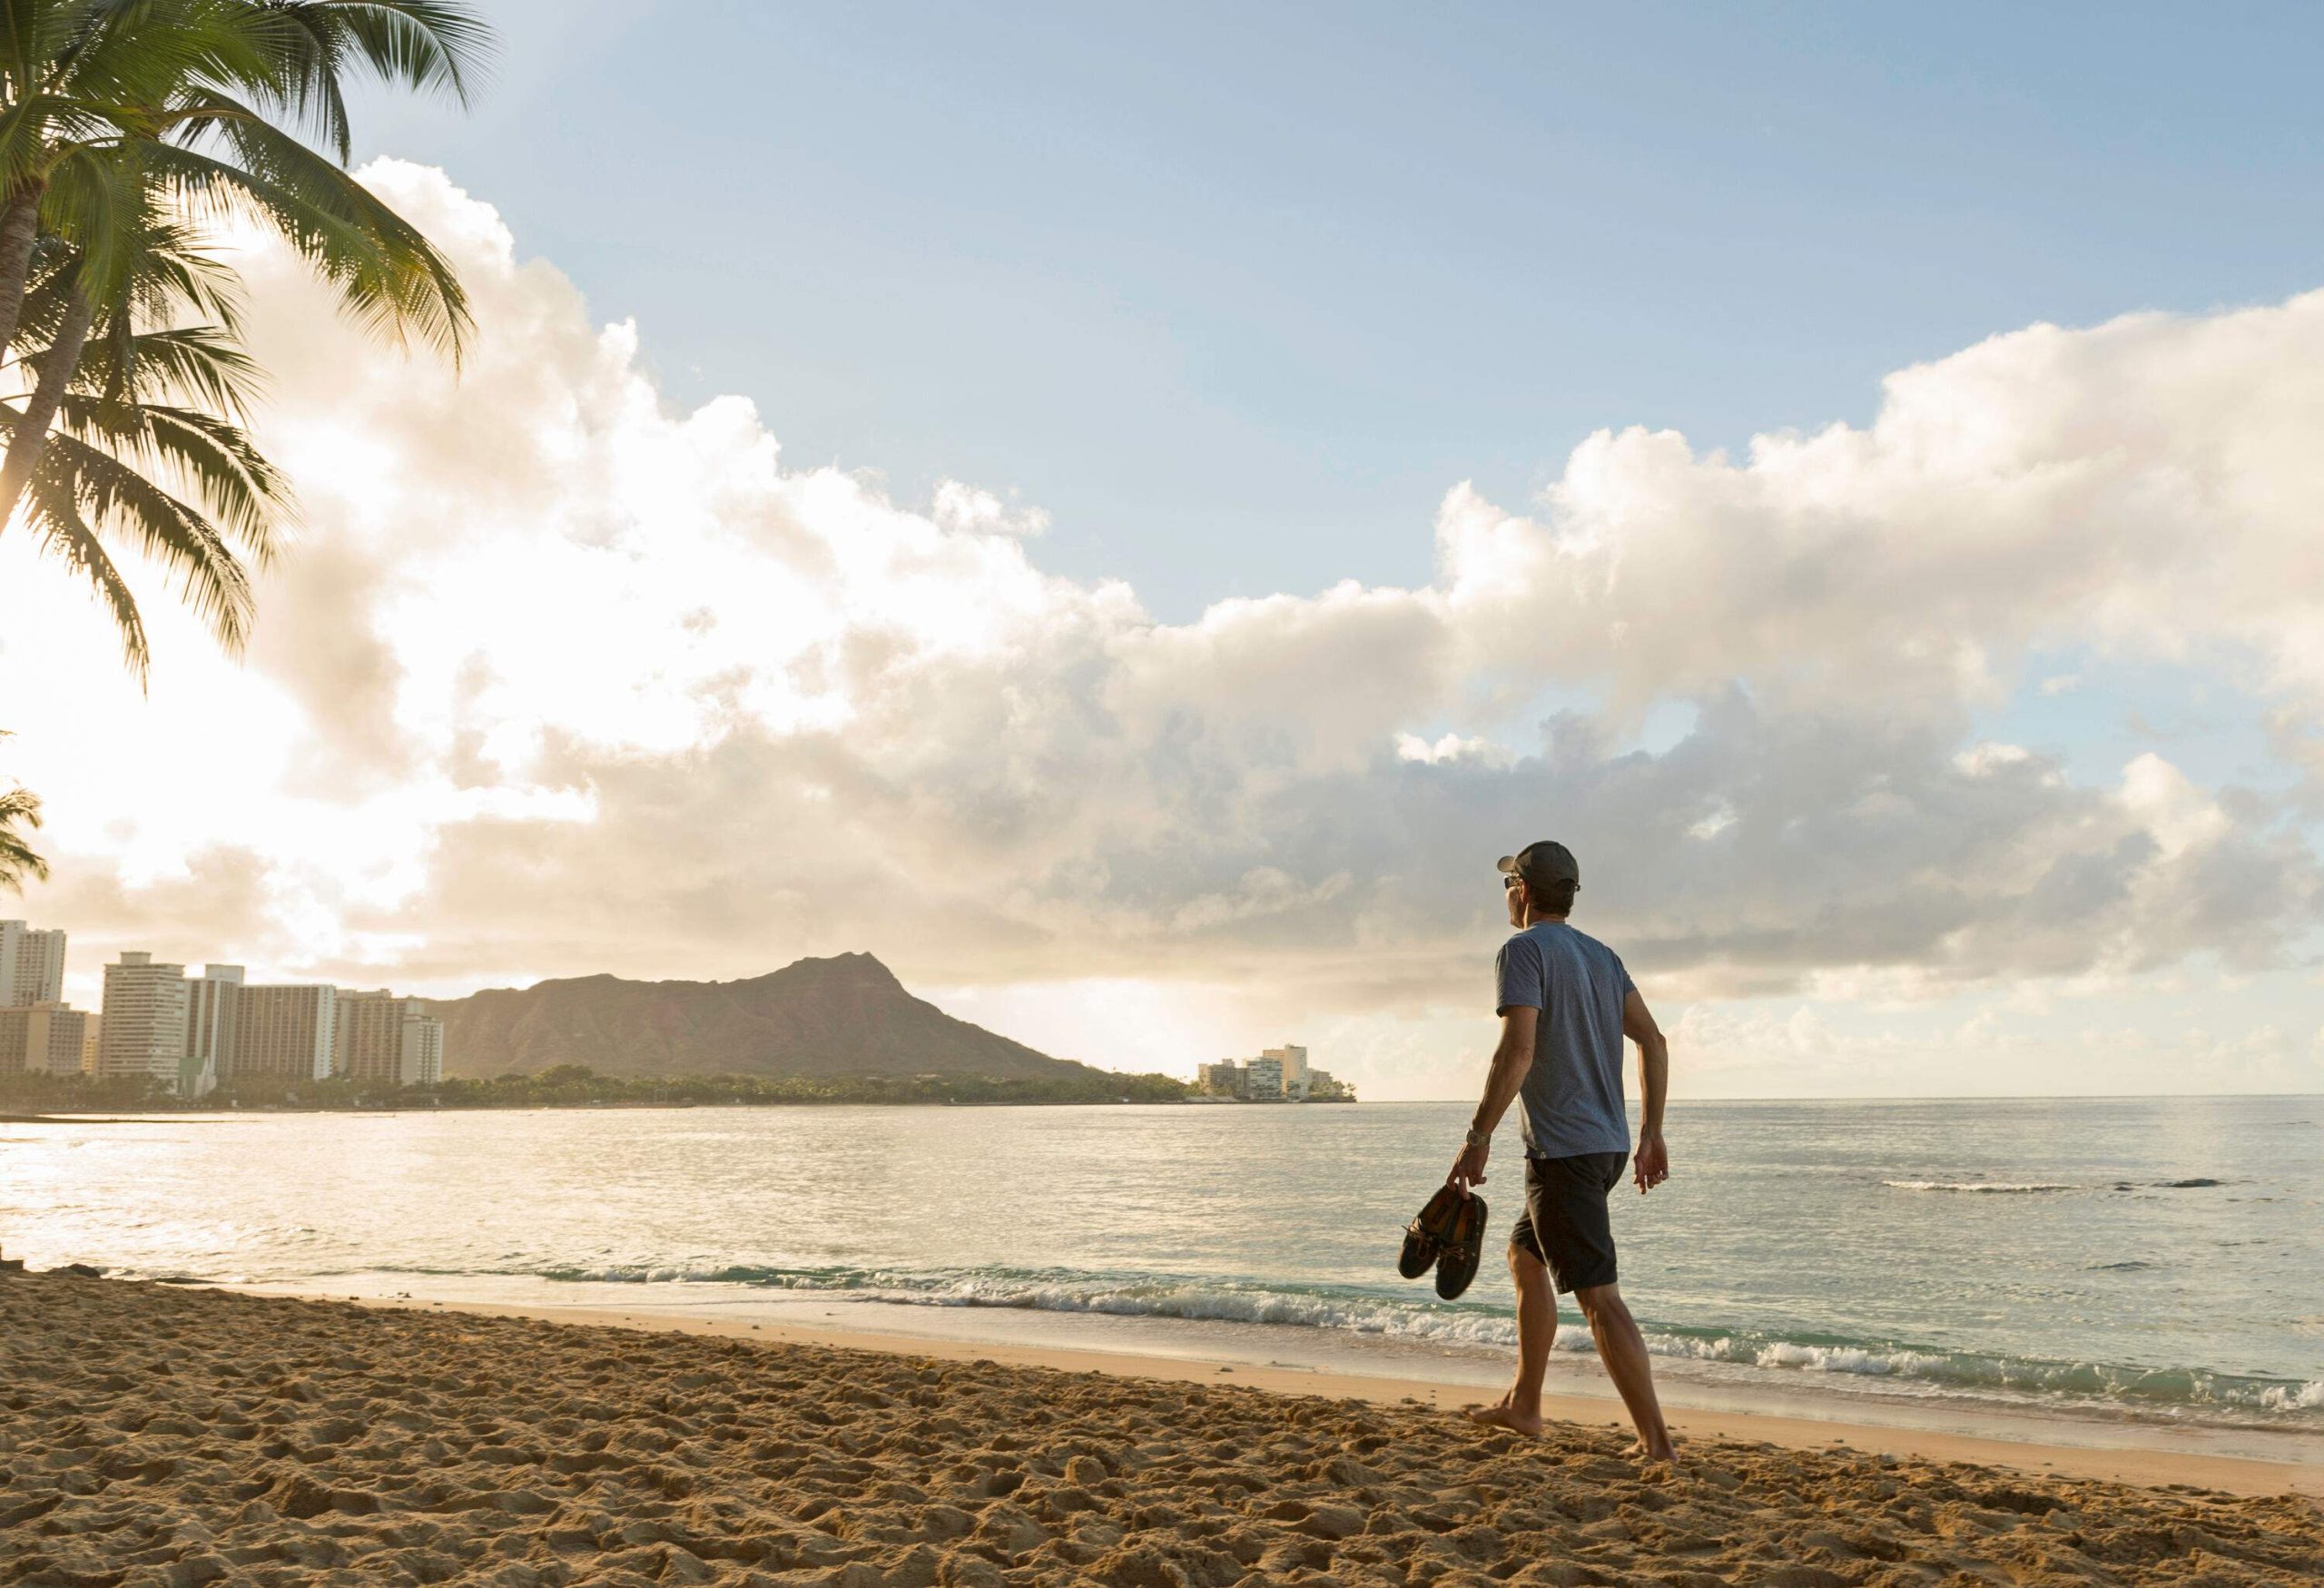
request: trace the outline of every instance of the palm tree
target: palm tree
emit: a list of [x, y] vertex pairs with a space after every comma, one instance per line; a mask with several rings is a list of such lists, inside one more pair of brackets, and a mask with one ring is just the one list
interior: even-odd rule
[[[55, 426], [27, 476], [26, 522], [44, 547], [87, 577], [115, 618], [130, 668], [143, 684], [151, 661], [136, 602], [104, 547], [107, 532], [124, 535], [177, 575], [184, 597], [231, 655], [247, 637], [251, 605], [249, 577], [235, 547], [261, 567], [275, 550], [274, 528], [292, 507], [287, 485], [239, 425], [259, 373], [238, 344], [241, 312], [231, 273], [167, 228], [147, 241], [141, 276], [90, 319], [78, 361], [57, 394]], [[92, 297], [80, 284], [82, 261], [60, 245], [26, 301], [24, 325], [27, 339], [41, 340]], [[61, 356], [52, 341], [25, 359], [45, 379]], [[0, 405], [0, 446], [13, 441], [24, 419]], [[190, 305], [208, 311], [210, 322], [178, 326], [173, 311]]]
[[[469, 6], [443, 0], [0, 0], [0, 358], [23, 340], [36, 344], [15, 360], [22, 407], [0, 401], [0, 527], [24, 508], [44, 545], [90, 577], [108, 602], [142, 681], [147, 653], [134, 603], [99, 541], [108, 528], [126, 528], [180, 573], [188, 597], [230, 649], [239, 644], [249, 616], [248, 580], [230, 540], [263, 560], [288, 493], [235, 423], [254, 371], [236, 345], [231, 273], [202, 253], [199, 222], [231, 214], [268, 225], [334, 286], [357, 321], [396, 342], [417, 337], [458, 359], [471, 321], [451, 268], [424, 238], [344, 171], [350, 145], [342, 83], [352, 70], [463, 99], [489, 34]], [[303, 122], [330, 145], [321, 154], [272, 123], [270, 114]]]
[[41, 826], [41, 803], [37, 796], [18, 785], [0, 794], [0, 887], [21, 893], [23, 883], [27, 877], [36, 880], [46, 878], [49, 870], [44, 859], [33, 851], [19, 829]]
[[[351, 70], [465, 101], [491, 35], [472, 7], [457, 0], [0, 0], [0, 354], [13, 342], [34, 241], [44, 230], [89, 244], [81, 232], [104, 210], [110, 153], [143, 145], [184, 200], [248, 215], [271, 226], [341, 289], [357, 317], [398, 334], [412, 330], [455, 351], [466, 324], [463, 297], [448, 266], [417, 232], [343, 170], [351, 150], [343, 81]], [[286, 115], [310, 125], [330, 146], [326, 157], [275, 126], [269, 116]]]

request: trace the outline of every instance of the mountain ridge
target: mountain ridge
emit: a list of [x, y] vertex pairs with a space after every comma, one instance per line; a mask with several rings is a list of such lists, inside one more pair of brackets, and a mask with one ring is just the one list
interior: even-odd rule
[[1002, 1080], [1063, 1080], [1111, 1075], [1090, 1065], [1056, 1058], [957, 1018], [910, 992], [885, 964], [867, 952], [800, 960], [760, 975], [724, 981], [635, 981], [607, 972], [546, 980], [523, 989], [486, 989], [460, 999], [429, 1001], [429, 1010], [444, 1023], [444, 1073], [456, 1079], [536, 1073], [560, 1064], [583, 1064], [606, 1076], [645, 1077], [723, 1074], [829, 1079], [881, 1076], [976, 1076]]

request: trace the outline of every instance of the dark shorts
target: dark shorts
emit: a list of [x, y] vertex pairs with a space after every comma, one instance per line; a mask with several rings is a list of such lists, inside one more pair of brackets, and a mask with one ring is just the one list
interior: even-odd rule
[[1547, 1264], [1557, 1291], [1563, 1293], [1614, 1284], [1617, 1277], [1616, 1252], [1610, 1224], [1609, 1194], [1619, 1182], [1629, 1154], [1625, 1152], [1602, 1152], [1566, 1157], [1526, 1159], [1525, 1210], [1511, 1232], [1510, 1243]]

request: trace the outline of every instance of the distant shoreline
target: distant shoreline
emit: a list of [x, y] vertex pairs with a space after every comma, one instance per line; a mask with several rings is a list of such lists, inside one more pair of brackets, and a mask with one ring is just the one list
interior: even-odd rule
[[[404, 1087], [368, 1077], [298, 1080], [271, 1076], [229, 1076], [198, 1098], [182, 1098], [157, 1078], [101, 1079], [79, 1073], [0, 1075], [0, 1109], [32, 1113], [202, 1111], [428, 1111], [490, 1109], [823, 1105], [1021, 1106], [1212, 1102], [1190, 1083], [1165, 1074], [1109, 1071], [1063, 1060], [1044, 1060], [1059, 1068], [1054, 1072], [997, 1075], [965, 1071], [876, 1072], [832, 1075], [719, 1072], [669, 1075], [606, 1073], [575, 1062], [487, 1078], [451, 1077]], [[1290, 1103], [1354, 1101], [1335, 1098], [1247, 1100]]]
[[133, 1119], [64, 1111], [35, 1113], [0, 1113], [0, 1125], [12, 1125], [61, 1123], [133, 1123], [142, 1121]]
[[[757, 1109], [842, 1107], [951, 1108], [1195, 1106], [1195, 1099], [920, 1100], [838, 1098], [654, 1100], [443, 1102], [410, 1101], [341, 1101], [237, 1105], [183, 1102], [166, 1098], [128, 1106], [131, 1117], [124, 1117], [120, 1103], [82, 1110], [62, 1105], [34, 1111], [0, 1113], [0, 1124], [92, 1123], [139, 1123], [154, 1115], [223, 1117], [319, 1113], [455, 1113], [500, 1111], [562, 1111], [594, 1112], [694, 1109]], [[1312, 1107], [1355, 1106], [1357, 1099], [1312, 1100]], [[1286, 1099], [1282, 1106], [1299, 1107], [1311, 1104]], [[1254, 1102], [1236, 1105], [1250, 1107], [1278, 1106]]]

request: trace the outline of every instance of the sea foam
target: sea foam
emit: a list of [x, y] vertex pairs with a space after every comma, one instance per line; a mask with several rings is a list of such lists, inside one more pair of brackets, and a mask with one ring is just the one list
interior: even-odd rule
[[[1375, 1295], [1352, 1287], [1324, 1288], [1187, 1277], [1107, 1275], [1065, 1270], [979, 1269], [933, 1273], [840, 1267], [812, 1269], [704, 1265], [693, 1267], [616, 1267], [550, 1270], [544, 1277], [606, 1282], [720, 1284], [823, 1295], [835, 1299], [937, 1307], [989, 1307], [1319, 1329], [1503, 1351], [1516, 1345], [1515, 1321], [1507, 1307]], [[1689, 1327], [1640, 1320], [1649, 1352], [1659, 1357], [1760, 1370], [1887, 1380], [1895, 1390], [1983, 1396], [2064, 1397], [2126, 1408], [2303, 1415], [2324, 1410], [2324, 1384], [2237, 1376], [2203, 1368], [2162, 1369], [2091, 1362], [2049, 1361], [1927, 1348], [1896, 1341], [1797, 1338], [1759, 1330]], [[1590, 1333], [1567, 1322], [1553, 1342], [1560, 1354], [1593, 1354]]]
[[1910, 1191], [1986, 1194], [2020, 1194], [2063, 1192], [2083, 1189], [2082, 1186], [2067, 1183], [2040, 1182], [2005, 1182], [1908, 1180], [1888, 1179], [1881, 1183], [1888, 1189]]
[[2295, 1389], [2290, 1386], [2271, 1386], [2263, 1393], [2260, 1403], [2269, 1409], [2283, 1411], [2324, 1409], [2324, 1381], [2310, 1381]]

